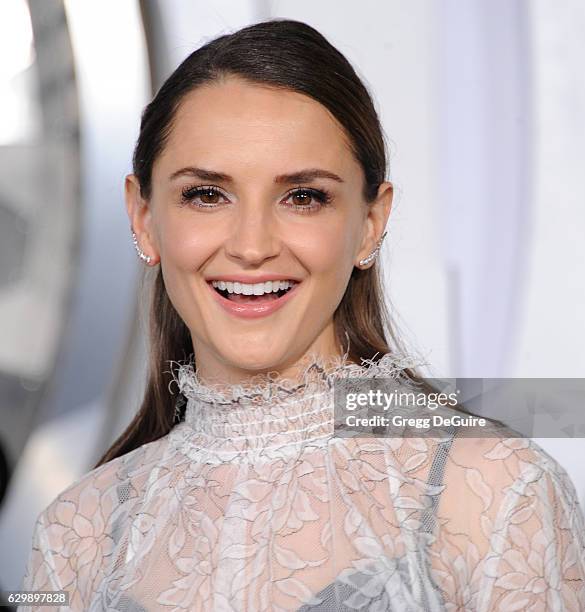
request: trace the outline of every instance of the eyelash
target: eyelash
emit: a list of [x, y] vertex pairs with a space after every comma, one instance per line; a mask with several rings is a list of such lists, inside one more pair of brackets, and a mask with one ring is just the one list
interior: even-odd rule
[[[316, 205], [302, 205], [296, 204], [287, 206], [290, 208], [304, 214], [310, 213], [329, 205], [333, 199], [331, 194], [327, 191], [308, 188], [298, 187], [287, 194], [285, 198], [286, 199], [299, 194], [304, 194], [310, 196], [319, 203]], [[188, 186], [183, 189], [181, 193], [181, 201], [183, 205], [190, 204], [200, 208], [207, 209], [217, 208], [218, 204], [196, 204], [193, 202], [196, 197], [204, 194], [225, 196], [219, 189], [214, 186]]]

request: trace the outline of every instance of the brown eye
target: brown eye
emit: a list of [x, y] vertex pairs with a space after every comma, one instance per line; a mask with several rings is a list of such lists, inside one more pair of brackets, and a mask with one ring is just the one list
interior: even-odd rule
[[293, 203], [297, 205], [309, 205], [314, 196], [306, 192], [297, 192], [292, 195]]
[[287, 204], [290, 208], [299, 212], [310, 212], [318, 210], [323, 207], [328, 205], [332, 200], [332, 196], [327, 192], [310, 188], [299, 188], [294, 191], [289, 193], [287, 199], [291, 203]]
[[217, 204], [219, 195], [216, 191], [212, 190], [206, 190], [201, 192], [200, 197], [201, 201], [206, 204]]
[[212, 186], [198, 186], [196, 187], [185, 188], [182, 192], [182, 202], [185, 204], [191, 204], [200, 208], [214, 208], [222, 202], [219, 198], [225, 198], [225, 196], [216, 188]]

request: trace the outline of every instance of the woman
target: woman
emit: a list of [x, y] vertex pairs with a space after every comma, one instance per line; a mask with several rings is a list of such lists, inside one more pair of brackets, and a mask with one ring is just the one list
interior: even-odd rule
[[[504, 438], [345, 438], [332, 436], [333, 383], [350, 376], [417, 382], [416, 361], [403, 354], [385, 311], [376, 259], [393, 201], [382, 132], [371, 97], [347, 60], [312, 27], [295, 21], [273, 19], [215, 39], [185, 58], [144, 111], [131, 174], [126, 179], [126, 202], [138, 254], [156, 273], [151, 308], [150, 376], [141, 409], [129, 427], [89, 474], [60, 494], [38, 519], [24, 588], [69, 590], [73, 610], [304, 610], [577, 610], [585, 608], [584, 522], [572, 484], [561, 467], [530, 440]], [[181, 411], [171, 384], [175, 382], [186, 404]]]

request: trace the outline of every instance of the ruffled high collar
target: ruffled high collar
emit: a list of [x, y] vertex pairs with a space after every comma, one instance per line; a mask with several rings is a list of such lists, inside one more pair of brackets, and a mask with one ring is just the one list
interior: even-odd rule
[[232, 384], [204, 384], [199, 378], [192, 361], [174, 363], [179, 367], [171, 369], [173, 379], [186, 402], [184, 422], [197, 437], [197, 444], [235, 452], [254, 449], [276, 448], [301, 442], [305, 443], [329, 437], [333, 434], [333, 392], [335, 381], [344, 377], [408, 379], [403, 370], [422, 364], [419, 360], [410, 355], [387, 354], [364, 361], [359, 365], [348, 360], [347, 354], [326, 362], [315, 356], [308, 357], [300, 369], [302, 374], [294, 380], [281, 377], [275, 372], [254, 376], [244, 383]]

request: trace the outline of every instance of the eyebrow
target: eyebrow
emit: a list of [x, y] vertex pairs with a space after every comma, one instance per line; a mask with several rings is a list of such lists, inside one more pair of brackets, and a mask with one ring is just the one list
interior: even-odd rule
[[[278, 184], [285, 184], [306, 183], [318, 178], [330, 179], [340, 183], [344, 183], [343, 179], [333, 172], [324, 169], [314, 168], [311, 168], [292, 173], [276, 175], [274, 182]], [[224, 173], [209, 170], [190, 166], [178, 170], [170, 175], [169, 180], [171, 181], [182, 176], [189, 176], [207, 181], [233, 183], [234, 179], [230, 176]]]

